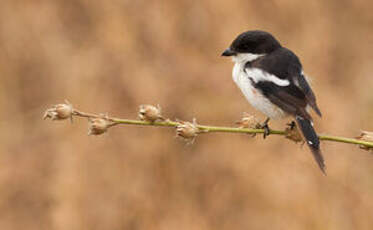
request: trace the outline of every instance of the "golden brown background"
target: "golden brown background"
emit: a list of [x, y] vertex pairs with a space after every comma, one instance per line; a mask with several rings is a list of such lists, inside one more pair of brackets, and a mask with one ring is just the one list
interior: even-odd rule
[[[306, 72], [313, 79], [312, 84], [323, 114], [323, 119], [314, 118], [318, 132], [354, 137], [362, 130], [373, 130], [372, 58], [373, 46], [373, 2], [365, 0], [302, 1], [292, 0], [252, 1], [246, 0], [218, 1], [127, 0], [107, 1], [78, 0], [50, 1], [1, 1], [0, 14], [0, 104], [1, 108], [0, 135], [0, 229], [56, 230], [63, 229], [308, 229], [373, 229], [373, 155], [354, 146], [329, 142], [322, 143], [327, 166], [328, 177], [322, 175], [308, 150], [278, 136], [271, 136], [263, 142], [262, 137], [251, 139], [246, 135], [214, 134], [200, 136], [192, 146], [187, 146], [181, 141], [174, 138], [174, 129], [123, 126], [114, 128], [102, 136], [88, 136], [85, 119], [76, 119], [72, 125], [68, 121], [54, 122], [41, 120], [44, 110], [68, 98], [80, 110], [92, 112], [107, 112], [111, 115], [126, 118], [135, 118], [139, 104], [161, 104], [166, 117], [188, 120], [196, 117], [199, 123], [231, 126], [245, 112], [255, 113], [231, 80], [232, 61], [219, 56], [237, 34], [250, 29], [268, 30], [301, 58]], [[273, 128], [283, 128], [287, 121], [272, 122]]]

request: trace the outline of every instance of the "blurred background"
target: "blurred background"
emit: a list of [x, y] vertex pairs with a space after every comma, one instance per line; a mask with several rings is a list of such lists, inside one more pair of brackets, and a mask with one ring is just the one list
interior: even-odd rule
[[[373, 54], [373, 2], [359, 0], [306, 1], [286, 0], [251, 1], [247, 0], [217, 1], [160, 0], [148, 1], [113, 0], [107, 1], [75, 0], [55, 1], [45, 0], [25, 1], [5, 1], [0, 6], [0, 129], [0, 229], [56, 230], [63, 229], [340, 229], [373, 229], [373, 155], [354, 146], [330, 142], [322, 142], [328, 176], [323, 176], [308, 150], [278, 136], [251, 138], [247, 135], [227, 134], [199, 135], [194, 145], [186, 146], [184, 142], [174, 138], [174, 130], [165, 128], [122, 126], [113, 128], [104, 136], [87, 136], [87, 122], [83, 119], [75, 119], [73, 125], [66, 121], [42, 121], [42, 115], [46, 109], [67, 99], [82, 111], [104, 113], [123, 118], [136, 118], [139, 104], [160, 104], [166, 117], [187, 120], [195, 118], [202, 124], [231, 126], [246, 112], [265, 118], [251, 108], [231, 79], [232, 61], [219, 55], [239, 33], [253, 28], [271, 32], [287, 47], [293, 50], [301, 59], [306, 73], [310, 76], [324, 117], [315, 119], [315, 126], [320, 133], [353, 137], [358, 136], [361, 130], [373, 130]], [[273, 128], [283, 129], [287, 120], [271, 122]]]

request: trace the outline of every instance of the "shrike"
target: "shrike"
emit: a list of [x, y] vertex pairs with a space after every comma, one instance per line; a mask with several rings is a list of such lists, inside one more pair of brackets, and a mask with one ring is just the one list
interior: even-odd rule
[[231, 56], [234, 63], [233, 72], [233, 79], [251, 105], [263, 113], [268, 117], [262, 126], [265, 129], [264, 138], [269, 134], [268, 119], [277, 119], [286, 117], [290, 115], [295, 118], [297, 124], [302, 133], [304, 138], [321, 170], [325, 174], [325, 166], [323, 157], [321, 153], [319, 139], [313, 127], [312, 119], [309, 113], [311, 107], [321, 118], [321, 113], [317, 105], [315, 96], [303, 72], [302, 66], [297, 56], [291, 51], [280, 44], [270, 33], [257, 30], [243, 32], [233, 41], [229, 48], [222, 53], [222, 56]]

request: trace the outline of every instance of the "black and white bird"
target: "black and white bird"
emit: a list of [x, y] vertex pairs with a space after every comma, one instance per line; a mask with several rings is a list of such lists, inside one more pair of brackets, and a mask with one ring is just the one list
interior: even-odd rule
[[270, 33], [257, 30], [243, 32], [233, 41], [229, 48], [222, 53], [222, 56], [231, 56], [234, 63], [233, 72], [233, 79], [251, 105], [263, 113], [268, 117], [262, 126], [266, 130], [264, 137], [269, 134], [268, 123], [269, 119], [277, 119], [286, 117], [290, 115], [295, 118], [297, 125], [301, 131], [306, 142], [312, 152], [315, 159], [323, 173], [325, 173], [325, 166], [323, 157], [321, 153], [319, 139], [313, 127], [312, 118], [309, 113], [310, 107], [321, 117], [321, 113], [317, 105], [315, 96], [303, 72], [303, 69], [299, 59], [294, 53], [280, 44]]

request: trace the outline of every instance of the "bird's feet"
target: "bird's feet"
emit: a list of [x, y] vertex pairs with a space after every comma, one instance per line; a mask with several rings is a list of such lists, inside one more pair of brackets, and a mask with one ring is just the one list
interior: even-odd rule
[[291, 131], [292, 130], [296, 127], [296, 125], [295, 121], [291, 121], [291, 122], [287, 124]]
[[268, 125], [268, 123], [270, 119], [271, 118], [267, 118], [262, 124], [261, 123], [259, 128], [264, 129], [263, 138], [265, 139], [269, 134], [270, 136], [270, 129]]

